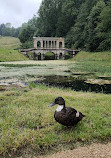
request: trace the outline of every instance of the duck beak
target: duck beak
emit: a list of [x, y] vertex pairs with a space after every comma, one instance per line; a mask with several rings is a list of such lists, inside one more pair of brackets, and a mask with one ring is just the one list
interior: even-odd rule
[[48, 105], [48, 107], [51, 107], [55, 105], [57, 103], [53, 102], [52, 104]]

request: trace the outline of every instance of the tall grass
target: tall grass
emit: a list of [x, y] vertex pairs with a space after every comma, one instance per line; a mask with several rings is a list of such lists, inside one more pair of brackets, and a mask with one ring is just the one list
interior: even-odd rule
[[[0, 109], [0, 153], [3, 154], [17, 151], [21, 148], [29, 147], [38, 151], [47, 149], [55, 147], [56, 149], [59, 144], [63, 145], [63, 144], [67, 143], [72, 143], [76, 144], [78, 142], [89, 142], [95, 140], [99, 141], [100, 140], [106, 140], [111, 138], [111, 126], [110, 122], [111, 118], [111, 110], [110, 106], [111, 100], [111, 95], [99, 94], [91, 93], [75, 92], [69, 89], [64, 90], [56, 88], [49, 88], [43, 85], [34, 86], [36, 87], [30, 90], [25, 92], [15, 89], [10, 90], [0, 93], [0, 102], [1, 100]], [[57, 107], [48, 108], [48, 105], [58, 96], [62, 96], [66, 102], [66, 106], [71, 106], [85, 114], [86, 116], [74, 129], [71, 133], [69, 128], [63, 126], [57, 123], [54, 119], [54, 112]]]

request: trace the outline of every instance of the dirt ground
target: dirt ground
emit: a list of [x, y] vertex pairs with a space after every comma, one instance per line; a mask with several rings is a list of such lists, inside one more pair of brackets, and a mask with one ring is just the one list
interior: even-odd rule
[[52, 155], [47, 156], [43, 156], [35, 157], [33, 158], [111, 158], [111, 143], [106, 143], [108, 144], [94, 144], [84, 147], [79, 147], [75, 149], [71, 150], [64, 151], [58, 152]]

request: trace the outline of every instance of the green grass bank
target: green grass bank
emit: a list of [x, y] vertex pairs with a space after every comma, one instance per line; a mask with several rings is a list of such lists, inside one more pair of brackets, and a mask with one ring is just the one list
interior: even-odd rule
[[28, 58], [27, 58], [22, 54], [16, 50], [13, 50], [19, 48], [20, 48], [20, 44], [21, 44], [18, 38], [12, 37], [6, 37], [0, 36], [0, 62], [11, 61], [19, 61], [28, 60]]
[[[32, 148], [34, 154], [34, 151], [40, 152], [41, 151], [46, 151], [50, 149], [54, 149], [58, 150], [64, 146], [68, 147], [70, 143], [72, 148], [79, 142], [86, 143], [95, 141], [102, 141], [111, 140], [111, 122], [110, 124], [111, 116], [111, 110], [110, 106], [111, 100], [111, 94], [106, 95], [101, 93], [90, 93], [76, 92], [69, 89], [64, 89], [54, 88], [48, 87], [41, 85], [36, 86], [32, 84], [29, 89], [19, 90], [19, 88], [13, 88], [9, 90], [3, 91], [3, 86], [0, 95], [0, 153], [4, 155], [7, 153], [16, 153], [17, 158], [17, 151], [28, 149], [25, 151], [30, 151]], [[57, 96], [62, 96], [66, 102], [66, 106], [70, 106], [80, 111], [87, 116], [76, 126], [72, 132], [70, 132], [70, 128], [65, 127], [57, 123], [54, 119], [54, 112], [57, 106], [50, 108], [47, 106], [52, 103]]]
[[111, 52], [84, 52], [82, 51], [78, 53], [73, 59], [73, 60], [78, 61], [111, 61]]
[[94, 73], [98, 76], [102, 76], [106, 77], [107, 76], [111, 76], [111, 52], [94, 52], [96, 53], [82, 52], [83, 51], [79, 52], [73, 59], [70, 59], [76, 62], [76, 65], [70, 69], [74, 72], [85, 72]]
[[15, 49], [20, 48], [20, 44], [21, 44], [18, 38], [12, 37], [6, 37], [0, 36], [0, 50], [1, 48], [4, 49]]
[[16, 50], [8, 49], [4, 49], [0, 48], [0, 62], [14, 61], [19, 61], [30, 60], [22, 54]]

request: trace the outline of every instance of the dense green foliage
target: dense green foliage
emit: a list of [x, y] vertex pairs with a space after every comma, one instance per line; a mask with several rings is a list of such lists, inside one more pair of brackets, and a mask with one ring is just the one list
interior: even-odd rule
[[32, 41], [32, 37], [35, 36], [46, 36], [50, 37], [52, 36], [65, 37], [66, 41], [66, 47], [71, 48], [80, 48], [86, 50], [92, 51], [96, 51], [111, 50], [111, 0], [92, 0], [94, 1], [88, 0], [43, 0], [39, 9], [37, 18], [35, 15], [28, 23], [22, 25], [19, 36], [21, 42], [24, 43], [30, 41]]
[[18, 36], [20, 29], [21, 28], [17, 28], [11, 27], [11, 24], [9, 23], [5, 23], [7, 24], [1, 24], [0, 27], [0, 34], [1, 36], [5, 36], [18, 37]]

